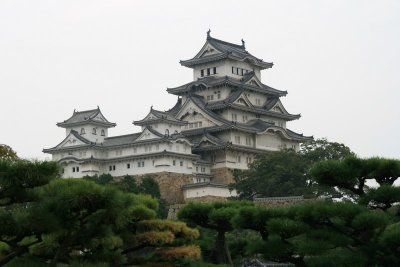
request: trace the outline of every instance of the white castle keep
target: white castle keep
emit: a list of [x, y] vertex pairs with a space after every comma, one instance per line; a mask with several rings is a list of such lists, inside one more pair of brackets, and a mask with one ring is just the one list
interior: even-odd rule
[[[186, 177], [185, 182], [180, 182], [174, 190], [181, 191], [185, 199], [208, 196], [227, 197], [235, 193], [227, 190], [227, 184], [233, 181], [230, 169], [246, 169], [258, 154], [285, 148], [299, 149], [299, 144], [309, 138], [288, 129], [287, 122], [301, 117], [296, 114], [290, 114], [284, 107], [280, 99], [288, 93], [275, 89], [261, 82], [261, 70], [271, 68], [274, 64], [263, 61], [247, 52], [243, 39], [241, 46], [213, 38], [208, 31], [206, 42], [200, 50], [192, 59], [180, 61], [180, 64], [193, 69], [193, 81], [174, 88], [168, 88], [167, 92], [178, 97], [175, 106], [165, 112], [151, 108], [146, 117], [132, 123], [142, 127], [141, 132], [118, 136], [108, 136], [108, 129], [117, 125], [106, 119], [99, 108], [85, 111], [74, 111], [72, 117], [56, 125], [66, 129], [66, 138], [56, 146], [42, 151], [52, 155], [52, 159], [59, 162], [63, 168], [63, 177], [79, 178], [84, 176], [108, 173], [115, 177], [127, 175], [139, 176], [147, 174], [169, 174], [172, 180], [175, 173]], [[169, 189], [162, 188], [161, 193]]]

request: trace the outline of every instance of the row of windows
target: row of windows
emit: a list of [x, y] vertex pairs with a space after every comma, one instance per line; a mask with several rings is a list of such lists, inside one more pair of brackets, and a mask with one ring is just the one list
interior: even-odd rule
[[194, 123], [190, 123], [184, 127], [186, 128], [184, 129], [201, 128], [202, 126], [202, 122], [192, 122]]
[[214, 100], [214, 95], [216, 95], [216, 99], [220, 99], [221, 97], [221, 91], [215, 91], [214, 94], [210, 95], [208, 95], [206, 96], [207, 100]]
[[232, 65], [232, 74], [234, 74], [238, 75], [243, 76], [250, 71], [245, 69], [234, 67]]
[[[143, 167], [145, 166], [145, 162], [143, 161], [139, 161], [141, 162], [137, 162], [137, 167]], [[114, 165], [110, 165], [109, 167], [109, 171], [114, 171], [116, 170], [116, 166]], [[127, 169], [130, 169], [131, 168], [131, 164], [129, 163], [127, 163], [126, 166]], [[153, 163], [154, 165], [154, 160]]]
[[72, 172], [79, 172], [79, 167], [72, 167]]
[[[176, 160], [173, 160], [173, 166], [176, 166]], [[180, 161], [180, 166], [183, 166], [183, 161]]]
[[[236, 113], [232, 113], [231, 116], [231, 120], [234, 121], [238, 121], [238, 117]], [[242, 115], [242, 122], [244, 122], [244, 123], [248, 121], [249, 119], [247, 115]]]
[[[145, 162], [144, 161], [140, 161], [138, 162], [137, 163], [137, 167], [143, 167], [145, 166]], [[114, 165], [110, 165], [109, 167], [109, 171], [114, 171], [116, 170], [116, 166]], [[126, 164], [127, 169], [130, 169], [131, 168], [131, 164], [129, 163]], [[173, 160], [173, 165], [176, 166], [176, 160]], [[181, 166], [183, 166], [183, 161], [180, 161], [179, 164]], [[75, 172], [75, 166], [73, 169], [73, 172]], [[155, 162], [153, 159], [153, 166]], [[79, 172], [79, 167], [77, 167], [77, 168]]]
[[212, 67], [212, 68], [203, 69], [199, 72], [201, 72], [201, 77], [204, 77], [206, 75], [208, 76], [213, 74], [217, 74], [217, 69], [216, 67]]
[[[203, 174], [206, 170], [206, 168], [205, 167], [201, 167], [200, 169]], [[196, 166], [196, 172], [199, 172], [199, 167]]]
[[[251, 137], [246, 137], [245, 140], [245, 144], [248, 145], [252, 145], [252, 141]], [[241, 140], [240, 136], [235, 136], [235, 143], [237, 144], [241, 144]]]
[[[92, 134], [95, 135], [97, 135], [97, 129], [95, 128], [92, 129]], [[81, 128], [80, 134], [82, 135], [85, 134], [85, 128]], [[101, 132], [101, 136], [105, 136], [105, 130], [102, 129]]]
[[[248, 164], [252, 163], [253, 159], [252, 157], [246, 157], [246, 163]], [[237, 163], [241, 163], [241, 156], [238, 155], [236, 158]]]
[[206, 182], [210, 181], [206, 178], [196, 178], [196, 183]]

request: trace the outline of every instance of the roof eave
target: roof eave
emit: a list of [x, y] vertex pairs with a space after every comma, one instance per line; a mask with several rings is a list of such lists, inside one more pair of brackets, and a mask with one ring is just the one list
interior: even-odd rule
[[92, 124], [102, 126], [104, 126], [108, 128], [111, 128], [116, 126], [116, 123], [106, 123], [90, 120], [86, 121], [78, 122], [71, 123], [67, 123], [63, 122], [56, 123], [57, 126], [63, 128], [67, 128], [75, 126], [79, 126], [83, 125]]

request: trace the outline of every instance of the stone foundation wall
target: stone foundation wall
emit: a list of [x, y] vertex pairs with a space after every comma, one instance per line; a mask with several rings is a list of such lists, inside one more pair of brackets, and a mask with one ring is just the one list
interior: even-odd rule
[[207, 196], [198, 197], [187, 199], [184, 201], [187, 203], [193, 202], [197, 203], [201, 203], [218, 202], [226, 202], [228, 201], [227, 198], [223, 197], [215, 196], [211, 196], [209, 195]]
[[234, 182], [233, 170], [225, 167], [224, 168], [212, 169], [211, 171], [212, 177], [213, 175], [212, 182], [226, 184], [226, 185]]
[[161, 194], [161, 198], [165, 199], [167, 204], [168, 205], [184, 203], [184, 198], [183, 193], [181, 189], [182, 185], [186, 184], [193, 183], [193, 175], [189, 174], [185, 174], [168, 172], [162, 172], [158, 173], [151, 173], [143, 175], [136, 175], [135, 177], [140, 184], [142, 177], [150, 176], [154, 178], [158, 182]]

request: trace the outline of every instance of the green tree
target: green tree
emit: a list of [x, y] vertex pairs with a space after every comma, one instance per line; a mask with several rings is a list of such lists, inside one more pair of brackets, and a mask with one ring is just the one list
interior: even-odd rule
[[278, 208], [246, 207], [241, 209], [233, 221], [236, 227], [258, 231], [263, 240], [251, 244], [248, 249], [253, 254], [262, 254], [267, 260], [284, 263], [291, 263], [298, 266], [398, 266], [400, 258], [394, 254], [396, 248], [392, 247], [392, 251], [384, 244], [379, 242], [383, 237], [393, 219], [389, 214], [370, 210], [365, 207], [351, 203], [318, 202], [289, 207]]
[[139, 192], [142, 194], [147, 194], [152, 196], [158, 199], [160, 199], [161, 196], [159, 186], [157, 182], [153, 177], [149, 176], [145, 176], [142, 180], [139, 186]]
[[226, 240], [226, 233], [233, 230], [233, 226], [231, 222], [232, 217], [234, 217], [240, 207], [250, 205], [252, 203], [242, 202], [231, 202], [221, 203], [218, 202], [214, 203], [190, 203], [183, 208], [178, 213], [178, 218], [186, 222], [191, 226], [198, 226], [210, 229], [216, 232], [215, 239], [215, 243], [214, 258], [216, 263], [228, 263], [232, 265], [231, 255]]
[[34, 193], [36, 188], [46, 184], [58, 178], [60, 170], [58, 165], [53, 162], [32, 162], [25, 160], [10, 160], [0, 159], [0, 241], [7, 245], [0, 255], [0, 265], [4, 264], [16, 257], [25, 254], [34, 245], [41, 242], [41, 226], [37, 223], [37, 219], [32, 209], [38, 205], [38, 199], [36, 194]]
[[138, 194], [140, 190], [135, 178], [135, 177], [128, 175], [127, 175], [122, 178], [122, 179], [117, 185], [119, 189], [125, 192], [133, 193]]
[[230, 186], [238, 191], [240, 198], [251, 199], [256, 196], [261, 197], [287, 196], [290, 195], [308, 195], [312, 196], [327, 195], [332, 195], [336, 197], [341, 197], [343, 192], [338, 191], [334, 188], [316, 182], [312, 177], [309, 172], [313, 164], [317, 162], [329, 159], [341, 160], [348, 156], [355, 155], [348, 147], [343, 144], [333, 142], [329, 142], [325, 139], [318, 139], [309, 141], [301, 145], [300, 151], [296, 152], [292, 150], [283, 150], [266, 154], [260, 156], [250, 165], [248, 170], [235, 172], [235, 183]]
[[347, 157], [351, 156], [355, 156], [355, 153], [351, 151], [351, 149], [345, 145], [341, 143], [335, 142], [330, 142], [325, 138], [320, 139], [310, 140], [301, 144], [299, 154], [303, 155], [305, 159], [306, 159], [312, 164], [320, 161], [327, 160], [342, 160]]
[[[366, 205], [376, 208], [388, 209], [395, 203], [400, 201], [400, 188], [392, 185], [400, 176], [400, 160], [377, 158], [362, 159], [355, 157], [349, 157], [342, 160], [334, 160], [322, 161], [314, 165], [311, 170], [311, 174], [316, 181], [320, 184], [332, 187], [336, 187], [348, 193], [350, 198]], [[371, 179], [376, 181], [380, 187], [372, 189], [367, 185], [367, 181]]]
[[[105, 262], [114, 266], [134, 259], [133, 255], [137, 252], [143, 250], [147, 260], [174, 260], [180, 257], [199, 257], [200, 252], [198, 247], [189, 245], [191, 241], [198, 236], [197, 230], [189, 228], [183, 222], [173, 222], [156, 219], [157, 201], [150, 196], [127, 193], [120, 191], [114, 186], [105, 186], [83, 179], [58, 179], [59, 167], [55, 162], [37, 162], [0, 160], [0, 192], [1, 196], [0, 219], [0, 241], [7, 245], [0, 253], [0, 265], [4, 264], [13, 259], [24, 257], [37, 261], [69, 264], [73, 262], [89, 262], [96, 263]], [[177, 251], [175, 258], [171, 254], [173, 250]]]
[[[289, 262], [297, 266], [400, 266], [400, 258], [398, 254], [400, 247], [400, 229], [399, 216], [400, 188], [392, 185], [400, 175], [400, 161], [379, 158], [361, 159], [354, 157], [348, 157], [342, 160], [329, 160], [316, 163], [310, 171], [317, 183], [351, 193], [353, 202], [314, 202], [288, 207], [275, 208], [253, 207], [242, 207], [233, 220], [235, 227], [254, 230], [260, 233], [262, 241], [253, 243], [249, 248], [250, 254], [262, 254], [266, 259], [277, 262]], [[375, 179], [380, 186], [372, 189], [367, 186], [368, 179]]]
[[8, 160], [16, 159], [18, 158], [17, 153], [9, 146], [4, 144], [0, 144], [0, 159], [10, 159]]
[[109, 184], [113, 182], [113, 178], [111, 174], [105, 174], [97, 175], [97, 174], [93, 176], [85, 176], [83, 177], [84, 179], [92, 181], [98, 184], [103, 185]]
[[251, 199], [257, 196], [262, 197], [266, 197], [294, 195], [301, 195], [310, 193], [310, 188], [308, 185], [308, 178], [306, 175], [309, 165], [303, 160], [302, 156], [292, 150], [283, 150], [276, 152], [270, 153], [259, 156], [250, 166], [248, 170], [238, 172], [235, 176], [235, 182], [232, 186], [240, 193], [240, 197], [246, 199]]

